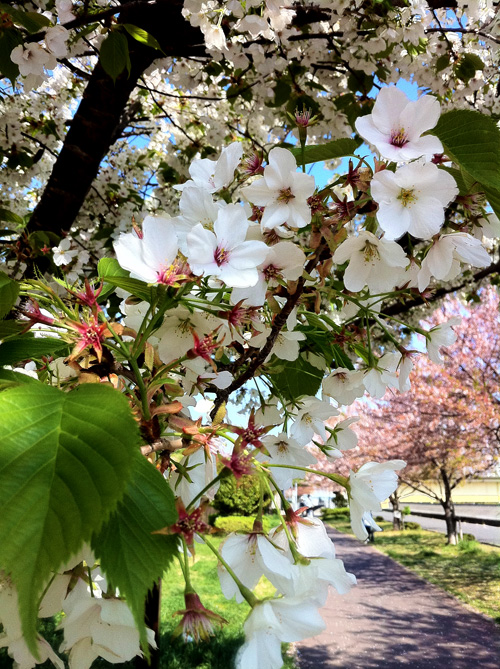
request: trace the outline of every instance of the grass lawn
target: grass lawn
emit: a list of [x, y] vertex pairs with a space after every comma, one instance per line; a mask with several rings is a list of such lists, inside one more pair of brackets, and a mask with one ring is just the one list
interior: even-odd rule
[[[421, 577], [445, 590], [476, 610], [490, 616], [500, 624], [500, 548], [479, 543], [475, 541], [463, 541], [457, 546], [447, 546], [445, 535], [423, 530], [406, 530], [402, 532], [392, 531], [392, 523], [385, 521], [378, 523], [385, 531], [376, 533], [374, 547], [415, 572]], [[336, 518], [329, 523], [341, 532], [352, 533], [348, 516]]]

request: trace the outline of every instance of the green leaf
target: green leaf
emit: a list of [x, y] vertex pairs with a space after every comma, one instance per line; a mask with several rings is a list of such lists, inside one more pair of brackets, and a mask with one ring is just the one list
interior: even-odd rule
[[[338, 140], [334, 140], [321, 145], [309, 146], [305, 146], [305, 164], [320, 162], [352, 155], [362, 142], [357, 139], [343, 138]], [[300, 148], [293, 148], [291, 151], [300, 164], [302, 160], [302, 153]]]
[[115, 258], [101, 258], [98, 263], [98, 274], [101, 279], [105, 279], [107, 276], [111, 276], [120, 277], [120, 276], [127, 277], [129, 276], [129, 272], [123, 269]]
[[0, 318], [4, 318], [10, 311], [14, 305], [18, 297], [20, 288], [18, 283], [7, 276], [4, 272], [0, 271]]
[[314, 396], [320, 387], [324, 372], [310, 364], [303, 358], [300, 355], [294, 362], [286, 362], [283, 370], [275, 374], [270, 373], [271, 379], [275, 386], [285, 398], [293, 401], [302, 396]]
[[17, 46], [23, 42], [22, 35], [18, 30], [11, 28], [2, 31], [0, 35], [0, 73], [11, 81], [12, 87], [14, 87], [16, 79], [19, 75], [19, 69], [17, 64], [13, 63], [10, 57], [12, 50]]
[[45, 586], [52, 575], [100, 529], [120, 500], [127, 484], [139, 441], [138, 428], [125, 397], [114, 389], [98, 384], [86, 384], [69, 393], [37, 383], [9, 388], [0, 393], [0, 506], [0, 569], [10, 576], [18, 591], [23, 635], [30, 649], [36, 654], [36, 627], [39, 599]]
[[442, 142], [446, 154], [456, 163], [481, 184], [500, 191], [500, 132], [494, 119], [472, 110], [452, 110], [442, 115], [432, 134], [436, 135]]
[[130, 72], [130, 60], [128, 42], [126, 36], [120, 32], [116, 30], [110, 32], [101, 45], [100, 52], [100, 63], [107, 74], [115, 81], [118, 76], [122, 73], [125, 68]]
[[500, 218], [500, 190], [494, 189], [495, 188], [484, 187], [485, 195], [488, 201], [496, 216]]
[[3, 342], [0, 346], [0, 365], [12, 365], [27, 360], [38, 359], [43, 356], [52, 355], [57, 352], [61, 355], [67, 351], [68, 347], [68, 343], [56, 338], [37, 338], [30, 336], [25, 336]]
[[147, 647], [146, 632], [144, 619], [146, 594], [155, 582], [159, 580], [177, 551], [177, 538], [172, 536], [154, 535], [153, 532], [175, 523], [177, 519], [174, 496], [167, 482], [149, 461], [138, 453], [134, 460], [133, 469], [122, 500], [101, 531], [92, 541], [92, 547], [111, 583], [124, 595], [132, 611], [141, 634], [141, 642], [145, 651]]
[[471, 53], [467, 53], [462, 55], [458, 64], [455, 69], [455, 73], [460, 79], [466, 83], [475, 76], [476, 72], [484, 69], [485, 65], [479, 56]]
[[0, 322], [0, 339], [5, 339], [12, 336], [17, 335], [25, 328], [26, 322], [17, 321], [11, 320], [4, 320]]
[[26, 12], [4, 3], [0, 3], [0, 12], [4, 12], [8, 14], [14, 23], [23, 27], [30, 33], [35, 33], [44, 28], [53, 24], [47, 17], [40, 13], [32, 11]]
[[120, 276], [105, 276], [104, 282], [123, 289], [144, 301], [151, 303], [154, 296], [155, 288], [139, 280]]
[[[9, 387], [14, 386], [26, 384], [37, 384], [40, 382], [33, 377], [22, 373], [0, 368], [0, 391], [4, 390]], [[1, 455], [1, 449], [0, 452]]]
[[150, 47], [160, 51], [164, 53], [158, 41], [150, 34], [144, 30], [134, 25], [130, 24], [122, 24], [124, 29], [130, 34], [132, 38], [141, 43], [145, 44]]
[[22, 226], [24, 222], [23, 218], [11, 211], [6, 209], [0, 208], [0, 220]]

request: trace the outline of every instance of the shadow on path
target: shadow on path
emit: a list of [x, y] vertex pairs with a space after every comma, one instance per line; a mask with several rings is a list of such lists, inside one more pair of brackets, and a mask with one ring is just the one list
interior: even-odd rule
[[452, 597], [426, 582], [385, 555], [349, 536], [329, 529], [329, 534], [334, 541], [338, 557], [344, 561], [347, 570], [355, 573], [359, 584], [345, 597], [332, 591], [322, 613], [328, 628], [321, 635], [298, 644], [300, 669], [396, 669], [402, 667], [420, 669], [500, 669], [500, 628], [484, 616], [470, 611]]

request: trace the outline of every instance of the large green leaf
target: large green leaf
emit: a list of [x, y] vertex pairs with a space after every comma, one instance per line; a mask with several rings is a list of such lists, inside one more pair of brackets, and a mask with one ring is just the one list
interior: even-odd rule
[[26, 384], [36, 384], [40, 382], [33, 377], [27, 374], [6, 369], [0, 369], [0, 391], [1, 391], [8, 387]]
[[[331, 141], [321, 145], [310, 146], [306, 146], [304, 152], [305, 164], [325, 161], [352, 155], [362, 142], [357, 139], [343, 138], [337, 140]], [[290, 150], [296, 158], [299, 164], [302, 164], [302, 152], [301, 148], [294, 148]]]
[[120, 75], [125, 68], [130, 72], [130, 60], [128, 42], [126, 36], [117, 30], [112, 30], [101, 44], [100, 53], [100, 63], [107, 74], [114, 80]]
[[500, 132], [494, 119], [472, 110], [452, 110], [442, 115], [433, 132], [442, 142], [446, 154], [455, 162], [482, 185], [495, 189], [500, 191]]
[[137, 26], [130, 24], [123, 24], [124, 29], [137, 41], [151, 47], [164, 53], [160, 45], [156, 39], [150, 34]]
[[273, 373], [271, 377], [272, 381], [281, 394], [286, 398], [293, 401], [303, 396], [313, 396], [317, 393], [324, 375], [324, 372], [307, 362], [303, 357], [299, 356], [295, 361], [291, 362], [285, 361], [285, 365], [283, 369], [277, 373]]
[[[112, 258], [102, 258], [98, 264], [98, 270], [99, 276], [105, 284], [121, 288], [144, 301], [151, 302], [153, 298], [155, 289], [144, 282], [130, 277], [128, 272], [121, 267], [116, 259]], [[104, 292], [107, 296], [110, 290], [106, 287]]]
[[100, 529], [120, 500], [127, 484], [139, 441], [138, 429], [125, 397], [113, 388], [97, 384], [83, 385], [69, 394], [37, 382], [8, 388], [0, 394], [0, 535], [0, 569], [10, 575], [19, 593], [20, 613], [25, 639], [35, 654], [36, 623], [39, 599], [50, 576]]
[[500, 190], [499, 190], [485, 186], [484, 190], [486, 197], [496, 216], [500, 218]]
[[30, 336], [26, 336], [6, 341], [0, 345], [0, 365], [12, 365], [26, 360], [42, 358], [42, 356], [51, 355], [57, 353], [61, 355], [67, 352], [68, 348], [68, 344], [61, 339], [51, 338], [37, 338]]
[[174, 495], [165, 479], [146, 458], [138, 454], [123, 498], [117, 508], [99, 534], [93, 538], [92, 546], [110, 582], [124, 595], [133, 613], [140, 631], [143, 648], [147, 648], [144, 618], [145, 608], [145, 599], [148, 591], [162, 575], [177, 550], [177, 538], [170, 536], [151, 534], [153, 532], [176, 522], [177, 518], [174, 502]]
[[0, 271], [0, 318], [4, 318], [9, 312], [14, 305], [19, 294], [19, 284], [8, 277], [5, 273]]

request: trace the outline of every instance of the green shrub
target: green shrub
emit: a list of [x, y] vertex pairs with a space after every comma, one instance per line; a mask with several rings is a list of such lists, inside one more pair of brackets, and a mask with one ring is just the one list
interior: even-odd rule
[[[221, 481], [220, 487], [212, 503], [213, 508], [221, 515], [226, 516], [238, 515], [241, 516], [249, 516], [256, 515], [258, 509], [260, 496], [260, 486], [258, 477], [249, 475], [245, 475], [238, 480], [233, 476], [225, 478]], [[265, 504], [269, 506], [270, 500], [265, 498]]]
[[402, 514], [405, 515], [409, 515], [411, 514], [411, 510], [409, 506], [407, 504], [402, 511]]
[[[254, 517], [233, 515], [235, 516], [219, 516], [215, 521], [215, 527], [220, 530], [227, 533], [240, 531], [249, 532], [253, 529]], [[263, 519], [263, 526], [265, 534], [269, 532], [273, 524], [270, 519], [264, 516]]]
[[374, 517], [375, 522], [379, 523], [385, 521], [385, 520], [386, 519], [379, 515], [378, 515]]
[[333, 518], [341, 516], [341, 517], [345, 516], [349, 516], [349, 507], [339, 507], [335, 508], [321, 508], [321, 516], [323, 520], [329, 520]]
[[407, 530], [421, 530], [421, 525], [418, 523], [411, 521], [405, 521], [404, 525], [404, 529]]

